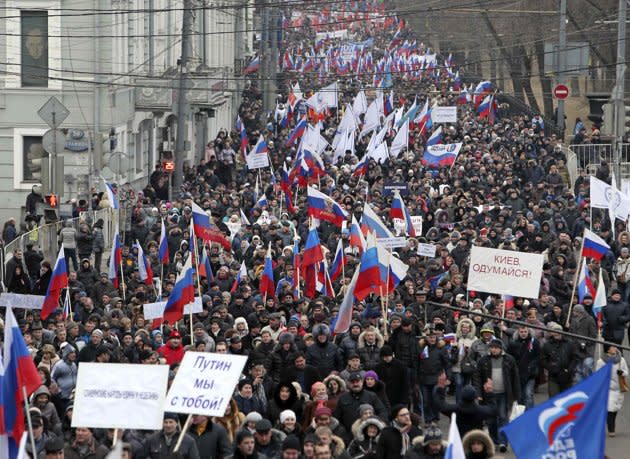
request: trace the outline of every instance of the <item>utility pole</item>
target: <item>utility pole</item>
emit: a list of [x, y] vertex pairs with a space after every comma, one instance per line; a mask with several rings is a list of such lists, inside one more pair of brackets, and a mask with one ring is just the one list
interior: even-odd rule
[[192, 36], [194, 28], [193, 0], [184, 0], [184, 5], [182, 29], [182, 50], [180, 60], [180, 67], [179, 88], [177, 94], [177, 119], [176, 142], [174, 157], [175, 166], [173, 177], [173, 187], [175, 194], [179, 194], [183, 181], [183, 165], [186, 147], [186, 121], [190, 114], [190, 104], [186, 97], [186, 93], [190, 85], [187, 75], [189, 62], [192, 56]]
[[[567, 12], [567, 0], [561, 0], [560, 9], [559, 45], [558, 54], [558, 61], [557, 84], [566, 84], [566, 34]], [[557, 111], [557, 120], [556, 120], [558, 129], [562, 132], [564, 138], [565, 124], [565, 113], [564, 100], [558, 100]]]
[[614, 121], [613, 128], [614, 138], [613, 163], [613, 172], [618, 186], [621, 186], [620, 167], [620, 162], [623, 138], [625, 129], [625, 104], [624, 100], [625, 84], [625, 73], [626, 69], [625, 60], [626, 36], [626, 25], [627, 7], [626, 0], [619, 0], [618, 15], [617, 57], [616, 68], [616, 83], [612, 95], [612, 100], [614, 108]]
[[149, 24], [148, 23], [149, 29], [149, 40], [148, 44], [149, 50], [149, 75], [152, 76], [154, 75], [154, 53], [155, 55], [154, 46], [154, 25], [155, 21], [154, 8], [154, 0], [149, 0], [149, 10], [148, 14]]

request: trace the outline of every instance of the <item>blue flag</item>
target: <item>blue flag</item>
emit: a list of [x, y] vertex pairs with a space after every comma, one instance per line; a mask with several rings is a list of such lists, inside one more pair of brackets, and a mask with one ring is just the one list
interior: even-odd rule
[[611, 365], [610, 363], [570, 389], [527, 411], [502, 429], [507, 436], [516, 456], [520, 458], [604, 458], [608, 395], [611, 376]]

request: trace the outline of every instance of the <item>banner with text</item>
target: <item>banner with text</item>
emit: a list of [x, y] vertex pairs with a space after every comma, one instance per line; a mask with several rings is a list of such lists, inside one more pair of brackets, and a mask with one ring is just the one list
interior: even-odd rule
[[148, 365], [81, 362], [78, 372], [71, 427], [108, 428], [154, 430], [162, 428], [163, 409], [168, 379], [169, 367], [165, 365]]
[[445, 123], [457, 123], [457, 106], [444, 106], [442, 107], [436, 107], [432, 108], [431, 113], [431, 118], [432, 122], [436, 124]]
[[[164, 310], [166, 306], [167, 301], [160, 301], [162, 302], [148, 303], [143, 305], [143, 315], [145, 320], [151, 320], [163, 317]], [[184, 315], [187, 315], [191, 313], [195, 314], [203, 311], [202, 299], [199, 297], [195, 297], [194, 302], [184, 306]]]
[[211, 353], [186, 352], [166, 398], [164, 411], [211, 416], [223, 416], [237, 384], [242, 371], [247, 361], [247, 356]]
[[9, 293], [2, 293], [0, 296], [0, 307], [5, 307], [9, 306], [13, 308], [30, 309], [42, 309], [43, 303], [46, 296]]
[[472, 246], [468, 282], [467, 288], [474, 291], [509, 295], [528, 298], [538, 298], [544, 255], [479, 247]]

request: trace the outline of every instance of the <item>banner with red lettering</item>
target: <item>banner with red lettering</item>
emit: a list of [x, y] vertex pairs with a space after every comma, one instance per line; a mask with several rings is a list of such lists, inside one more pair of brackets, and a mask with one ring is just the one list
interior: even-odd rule
[[486, 248], [473, 246], [471, 252], [471, 257], [467, 289], [474, 291], [515, 296], [527, 298], [538, 298], [544, 255]]

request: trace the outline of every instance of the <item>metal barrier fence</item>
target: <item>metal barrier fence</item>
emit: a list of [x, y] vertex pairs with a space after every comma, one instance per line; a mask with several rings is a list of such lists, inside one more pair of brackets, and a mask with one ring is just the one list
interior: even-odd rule
[[[588, 175], [594, 175], [604, 160], [612, 167], [614, 159], [613, 156], [613, 144], [581, 144], [579, 145], [570, 145], [568, 148], [576, 155], [578, 167], [585, 170]], [[624, 142], [620, 156], [620, 174], [623, 179], [630, 178], [630, 144]]]
[[[58, 253], [59, 247], [59, 239], [58, 234], [67, 221], [71, 222], [73, 227], [78, 231], [80, 224], [87, 223], [91, 226], [100, 219], [104, 221], [103, 229], [103, 233], [105, 244], [105, 252], [111, 248], [112, 236], [115, 230], [116, 223], [119, 218], [124, 218], [125, 210], [116, 211], [110, 208], [105, 208], [94, 211], [93, 210], [82, 212], [78, 217], [59, 221], [42, 225], [27, 232], [19, 235], [16, 239], [5, 245], [2, 254], [3, 257], [1, 274], [3, 285], [6, 278], [5, 266], [7, 262], [12, 259], [14, 251], [18, 249], [24, 252], [29, 244], [36, 246], [42, 253], [45, 259], [53, 263]], [[27, 270], [23, 260], [23, 267], [26, 272]]]

